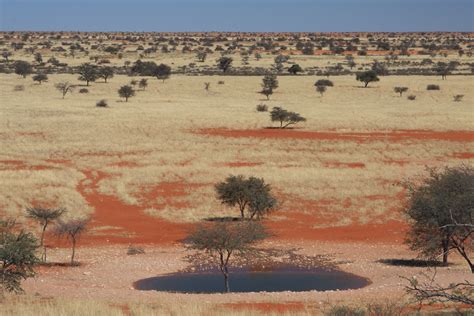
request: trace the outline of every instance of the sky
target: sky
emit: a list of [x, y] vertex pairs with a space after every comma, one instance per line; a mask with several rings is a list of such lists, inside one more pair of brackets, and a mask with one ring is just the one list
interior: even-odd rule
[[0, 31], [123, 31], [194, 32], [215, 31], [264, 32], [403, 32], [418, 31], [473, 31], [474, 9], [474, 0], [126, 0], [0, 0]]

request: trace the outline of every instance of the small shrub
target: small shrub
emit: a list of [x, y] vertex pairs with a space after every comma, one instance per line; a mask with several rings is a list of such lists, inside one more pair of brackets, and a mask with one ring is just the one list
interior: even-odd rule
[[81, 88], [79, 91], [79, 93], [84, 94], [89, 93], [89, 90], [86, 88]]
[[223, 85], [226, 83], [222, 80], [221, 80], [219, 81], [218, 82], [219, 85]]
[[14, 90], [15, 91], [19, 92], [20, 91], [24, 91], [25, 87], [24, 89], [24, 85], [15, 85]]
[[360, 308], [347, 306], [343, 305], [335, 305], [337, 306], [332, 306], [328, 311], [324, 313], [324, 315], [329, 316], [365, 316], [366, 314], [364, 310]]
[[104, 99], [101, 100], [96, 103], [97, 108], [98, 107], [107, 107], [108, 105], [106, 100]]
[[256, 106], [256, 110], [259, 112], [267, 112], [268, 110], [268, 106], [265, 104], [259, 104]]
[[135, 246], [130, 245], [127, 250], [127, 255], [131, 255], [144, 254], [145, 252], [143, 248]]
[[416, 95], [411, 95], [407, 96], [407, 99], [413, 101], [416, 99]]
[[440, 89], [439, 85], [432, 84], [428, 84], [430, 85], [427, 85], [427, 90], [440, 90]]
[[453, 99], [455, 102], [459, 102], [462, 101], [462, 100], [464, 96], [465, 95], [455, 95], [454, 94]]

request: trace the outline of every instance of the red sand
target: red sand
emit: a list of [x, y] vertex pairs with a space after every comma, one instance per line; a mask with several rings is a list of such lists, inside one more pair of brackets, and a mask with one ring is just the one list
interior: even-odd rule
[[262, 302], [250, 303], [243, 302], [239, 303], [231, 303], [223, 304], [224, 307], [227, 307], [233, 310], [243, 311], [247, 310], [251, 310], [268, 313], [283, 313], [299, 311], [303, 311], [305, 307], [303, 303], [301, 302], [274, 303], [270, 303]]
[[[100, 231], [106, 235], [99, 235], [85, 234], [80, 241], [80, 245], [95, 245], [107, 243], [129, 243], [144, 244], [148, 243], [159, 244], [169, 244], [178, 241], [184, 237], [190, 225], [169, 222], [158, 218], [148, 216], [143, 212], [143, 208], [138, 206], [128, 205], [121, 201], [116, 197], [99, 193], [97, 189], [99, 181], [108, 176], [102, 172], [98, 172], [96, 177], [92, 171], [84, 171], [86, 178], [78, 186], [78, 192], [82, 194], [86, 200], [95, 210], [91, 218], [90, 228], [105, 226], [121, 227], [121, 230]], [[87, 184], [85, 180], [91, 180], [93, 183]]]
[[235, 130], [220, 128], [202, 129], [196, 131], [197, 134], [216, 136], [240, 138], [241, 137], [268, 138], [284, 138], [299, 139], [320, 140], [364, 142], [375, 141], [386, 141], [397, 142], [415, 140], [433, 140], [442, 141], [465, 142], [474, 142], [474, 131], [440, 131], [418, 130], [401, 130], [385, 131], [363, 132], [348, 132], [326, 131], [322, 132], [318, 131], [307, 131], [287, 129], [269, 129], [247, 130]]
[[352, 162], [346, 163], [348, 162], [327, 162], [323, 163], [323, 165], [328, 168], [365, 168], [365, 164], [364, 163], [356, 162], [350, 163]]

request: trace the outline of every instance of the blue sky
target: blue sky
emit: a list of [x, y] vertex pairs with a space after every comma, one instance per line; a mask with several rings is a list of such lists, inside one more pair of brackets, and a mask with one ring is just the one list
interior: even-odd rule
[[473, 31], [473, 0], [153, 0], [0, 0], [0, 30], [75, 31], [208, 31], [271, 31], [275, 32], [286, 31], [332, 32], [355, 31]]

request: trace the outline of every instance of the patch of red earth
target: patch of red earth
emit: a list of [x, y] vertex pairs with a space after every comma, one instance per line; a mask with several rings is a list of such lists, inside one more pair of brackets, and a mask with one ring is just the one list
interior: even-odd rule
[[230, 163], [226, 163], [222, 164], [223, 166], [232, 167], [251, 167], [265, 164], [262, 162], [228, 162]]
[[223, 304], [224, 307], [240, 311], [250, 310], [267, 313], [278, 313], [297, 312], [302, 311], [306, 308], [302, 302], [273, 303], [268, 303], [264, 302], [252, 303], [242, 302], [240, 303], [231, 303]]
[[109, 164], [109, 166], [121, 167], [130, 168], [138, 167], [141, 165], [137, 163], [132, 161], [121, 161], [119, 162]]
[[45, 162], [49, 163], [62, 165], [71, 166], [73, 165], [73, 162], [71, 160], [63, 159], [46, 159]]
[[461, 159], [474, 159], [474, 153], [468, 152], [456, 152], [458, 153], [453, 153], [451, 157]]
[[[78, 244], [84, 245], [119, 244], [171, 244], [184, 238], [188, 230], [191, 226], [187, 224], [173, 223], [161, 219], [148, 216], [143, 212], [143, 208], [139, 206], [127, 205], [115, 196], [103, 194], [98, 191], [98, 182], [110, 176], [103, 172], [95, 172], [88, 170], [84, 171], [85, 179], [80, 182], [77, 188], [78, 191], [95, 210], [91, 216], [90, 229], [98, 228], [106, 226], [119, 227], [120, 231], [116, 229], [112, 230], [101, 230], [99, 235], [84, 234]], [[64, 242], [58, 242], [57, 246], [64, 246]]]
[[382, 160], [383, 163], [386, 164], [402, 166], [404, 166], [410, 163], [410, 161], [404, 160], [395, 160], [389, 159], [391, 160]]
[[418, 130], [396, 130], [386, 131], [364, 132], [346, 132], [326, 131], [322, 132], [316, 131], [307, 131], [287, 129], [269, 129], [247, 130], [234, 130], [222, 128], [213, 128], [211, 129], [201, 129], [194, 132], [198, 134], [214, 136], [237, 138], [245, 137], [279, 139], [296, 139], [319, 140], [364, 142], [377, 141], [384, 141], [399, 142], [417, 140], [430, 140], [441, 141], [464, 142], [474, 142], [474, 131], [440, 131]]
[[326, 162], [322, 164], [328, 168], [352, 168], [350, 169], [359, 168], [365, 168], [365, 164], [364, 163], [356, 162], [352, 163], [338, 162]]
[[13, 160], [1, 160], [0, 163], [0, 171], [3, 170], [17, 170], [15, 171], [24, 170], [33, 170], [37, 171], [42, 170], [47, 170], [56, 169], [53, 167], [41, 165], [29, 165], [24, 162], [25, 161]]

